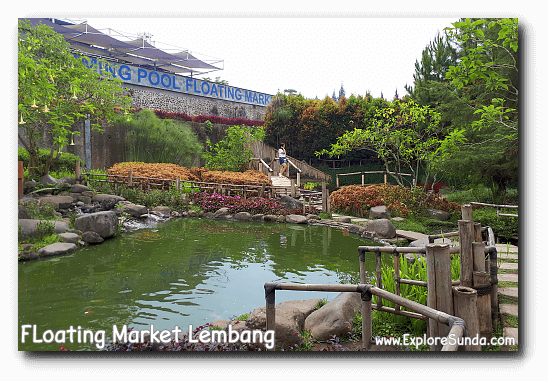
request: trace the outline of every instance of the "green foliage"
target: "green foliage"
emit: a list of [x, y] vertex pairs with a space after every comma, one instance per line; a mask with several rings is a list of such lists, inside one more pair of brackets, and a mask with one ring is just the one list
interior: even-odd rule
[[[412, 100], [401, 101], [395, 100], [386, 107], [376, 109], [374, 113], [374, 119], [368, 123], [358, 124], [354, 129], [343, 134], [330, 148], [315, 152], [319, 156], [325, 154], [332, 156], [345, 154], [354, 149], [361, 149], [373, 152], [382, 162], [385, 170], [389, 172], [410, 173], [417, 179], [422, 172], [426, 174], [424, 182], [428, 183], [431, 175], [435, 179], [440, 164], [447, 160], [456, 148], [456, 144], [464, 140], [463, 131], [455, 129], [445, 136], [439, 125], [440, 117], [439, 113], [427, 107], [420, 106]], [[399, 185], [405, 185], [401, 175], [391, 175]]]
[[59, 242], [63, 242], [63, 240], [56, 234], [51, 234], [43, 236], [39, 238], [35, 238], [30, 242], [35, 244], [30, 248], [30, 251], [36, 251], [43, 247]]
[[237, 172], [244, 172], [247, 168], [253, 156], [253, 151], [249, 148], [249, 144], [253, 141], [262, 141], [264, 137], [264, 131], [262, 127], [235, 126], [237, 125], [228, 128], [227, 133], [227, 137], [213, 146], [209, 140], [207, 141], [208, 151], [203, 154], [203, 157], [206, 161], [206, 168], [214, 170]]
[[[415, 255], [415, 261], [411, 265], [408, 260], [402, 255], [400, 257], [400, 272], [399, 277], [403, 279], [415, 280], [427, 282], [427, 272], [425, 264], [425, 259]], [[386, 313], [380, 313], [384, 323], [388, 323], [399, 325], [410, 325], [416, 335], [422, 335], [426, 330], [426, 322], [418, 319], [412, 319], [404, 316]], [[419, 286], [400, 283], [400, 295], [405, 298], [416, 302], [425, 305], [427, 304], [427, 291], [426, 287]], [[381, 269], [383, 289], [395, 294], [394, 268], [393, 265], [383, 264]], [[452, 280], [458, 280], [460, 277], [460, 257], [456, 255], [451, 259], [451, 274]], [[387, 300], [383, 300], [383, 305], [394, 308], [395, 304]], [[376, 303], [377, 297], [373, 295], [373, 303]], [[404, 310], [408, 309], [400, 307]]]
[[[492, 229], [495, 236], [500, 237], [506, 240], [510, 240], [513, 236], [518, 236], [519, 219], [514, 217], [501, 216], [497, 216], [496, 208], [486, 207], [481, 209], [477, 209], [473, 211], [473, 217], [475, 222], [479, 222], [483, 226], [490, 226]], [[516, 209], [501, 209], [500, 213], [518, 214]]]
[[416, 232], [429, 235], [443, 233], [450, 232], [458, 230], [458, 221], [460, 217], [459, 213], [454, 213], [449, 221], [440, 221], [433, 218], [414, 215], [411, 215], [401, 221], [392, 221], [392, 222], [396, 229]]
[[36, 235], [38, 239], [54, 234], [55, 227], [55, 223], [45, 220], [44, 221], [40, 221], [36, 226]]
[[[26, 21], [20, 20], [18, 28], [18, 116], [19, 140], [29, 153], [29, 165], [31, 174], [45, 175], [49, 172], [51, 162], [58, 158], [73, 132], [69, 130], [73, 124], [88, 117], [93, 128], [100, 129], [104, 123], [112, 118], [116, 107], [129, 107], [130, 98], [124, 95], [120, 80], [115, 78], [109, 70], [107, 61], [101, 61], [101, 69], [97, 63], [90, 69], [79, 59], [74, 57], [65, 39], [51, 28], [41, 24], [35, 27]], [[53, 136], [53, 145], [45, 165], [38, 172], [38, 156], [43, 129]]]
[[41, 203], [29, 201], [29, 202], [24, 203], [25, 210], [26, 209], [30, 219], [45, 220], [50, 220], [55, 219], [55, 208], [52, 203], [42, 202]]
[[127, 127], [128, 131], [126, 135], [126, 161], [152, 163], [171, 163], [180, 165], [190, 167], [197, 158], [199, 158], [202, 152], [202, 146], [197, 137], [192, 131], [190, 125], [177, 120], [159, 118], [152, 110], [142, 110], [129, 119], [123, 115], [119, 115], [114, 122]]
[[[50, 172], [66, 172], [74, 174], [76, 162], [84, 163], [77, 155], [65, 152], [60, 154], [57, 158], [50, 163]], [[32, 178], [38, 179], [40, 176], [30, 176], [29, 172], [30, 156], [28, 151], [21, 146], [18, 150], [18, 161], [23, 161], [23, 165], [25, 169], [25, 179]], [[37, 158], [38, 160], [36, 168], [38, 173], [42, 173], [49, 159], [50, 150], [44, 149], [39, 149]], [[56, 177], [57, 179], [64, 176]]]

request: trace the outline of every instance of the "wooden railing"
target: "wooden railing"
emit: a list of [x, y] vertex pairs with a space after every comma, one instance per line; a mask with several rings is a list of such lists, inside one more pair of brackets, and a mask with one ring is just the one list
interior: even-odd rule
[[514, 209], [518, 209], [518, 205], [508, 205], [492, 204], [476, 202], [470, 202], [471, 205], [478, 205], [483, 206], [492, 207], [496, 208], [497, 212], [497, 216], [503, 216], [514, 217], [519, 218], [518, 214], [516, 214], [500, 213], [500, 209], [505, 208]]
[[361, 186], [372, 185], [374, 184], [365, 184], [365, 175], [368, 174], [384, 174], [384, 184], [388, 183], [387, 175], [390, 174], [398, 175], [403, 176], [411, 176], [412, 178], [412, 183], [413, 187], [416, 186], [416, 180], [414, 176], [415, 175], [409, 174], [392, 172], [382, 171], [362, 171], [358, 172], [346, 173], [336, 174], [336, 186], [339, 187], [339, 176], [343, 176], [360, 175], [361, 173]]

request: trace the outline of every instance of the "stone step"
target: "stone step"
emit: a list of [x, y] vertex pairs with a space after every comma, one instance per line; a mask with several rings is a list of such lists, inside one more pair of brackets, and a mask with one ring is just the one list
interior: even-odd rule
[[501, 263], [499, 268], [501, 269], [508, 270], [518, 270], [518, 263], [508, 262], [503, 262], [505, 263]]
[[518, 316], [518, 305], [512, 304], [500, 304], [499, 307], [500, 314], [505, 315], [503, 314], [509, 315]]
[[518, 282], [518, 274], [498, 274], [498, 281], [501, 282]]
[[511, 254], [503, 253], [497, 253], [497, 258], [502, 259], [519, 259], [518, 256], [518, 254], [510, 253]]
[[517, 253], [518, 251], [518, 247], [514, 245], [509, 245], [509, 247], [505, 244], [495, 244], [496, 249], [499, 254], [502, 253], [506, 253], [508, 252], [513, 253]]
[[396, 235], [402, 237], [406, 238], [413, 241], [413, 240], [426, 239], [428, 242], [428, 235], [427, 235], [420, 233], [410, 231], [400, 230], [396, 230]]
[[498, 288], [498, 293], [504, 295], [512, 297], [518, 298], [518, 288], [514, 287], [502, 287]]
[[503, 330], [503, 337], [510, 337], [514, 338], [514, 344], [517, 345], [518, 343], [518, 328], [512, 327], [505, 327]]

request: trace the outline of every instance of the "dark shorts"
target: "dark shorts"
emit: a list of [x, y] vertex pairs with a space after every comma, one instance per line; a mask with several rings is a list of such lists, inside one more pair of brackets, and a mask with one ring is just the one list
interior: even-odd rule
[[279, 158], [280, 164], [283, 164], [287, 162], [287, 159], [285, 157], [281, 157]]

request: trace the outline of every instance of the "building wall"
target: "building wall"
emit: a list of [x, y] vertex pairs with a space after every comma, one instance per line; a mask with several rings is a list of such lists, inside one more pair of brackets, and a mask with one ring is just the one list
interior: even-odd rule
[[158, 89], [154, 89], [130, 85], [124, 85], [129, 89], [133, 101], [131, 107], [179, 113], [185, 113], [189, 115], [213, 115], [226, 118], [239, 118], [253, 120], [264, 120], [266, 107], [235, 102], [218, 99], [202, 97], [193, 95]]

